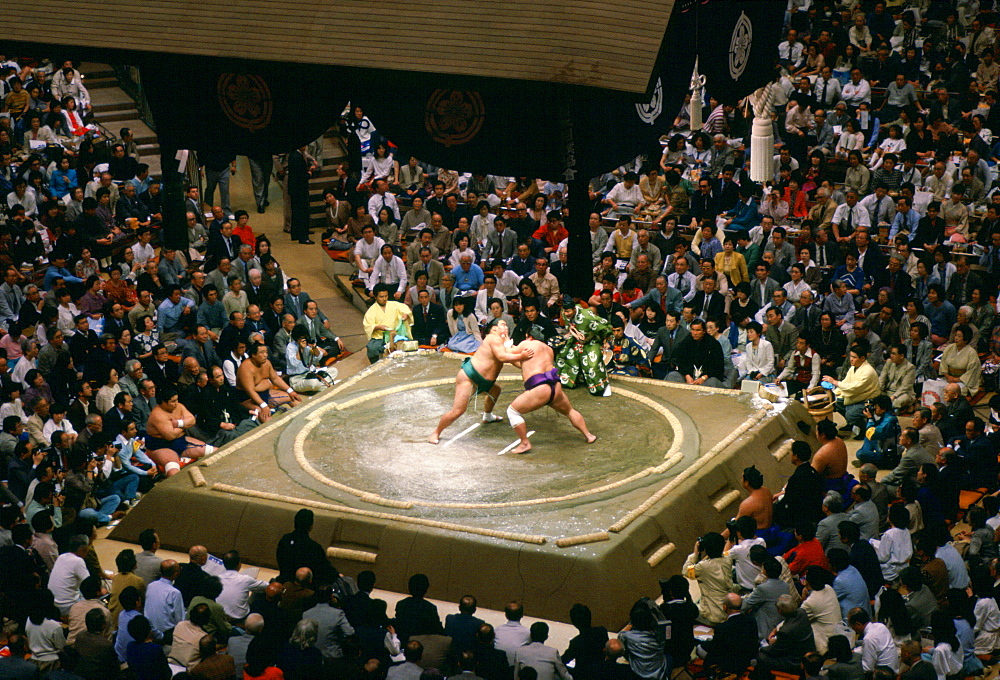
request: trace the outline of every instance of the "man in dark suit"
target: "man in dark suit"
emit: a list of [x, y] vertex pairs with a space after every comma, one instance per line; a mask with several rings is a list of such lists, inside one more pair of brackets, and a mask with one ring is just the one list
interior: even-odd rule
[[960, 386], [955, 383], [949, 383], [943, 390], [943, 401], [945, 408], [942, 419], [936, 423], [942, 435], [943, 441], [947, 442], [954, 437], [961, 437], [964, 433], [966, 423], [974, 417], [973, 409], [966, 397], [962, 395]]
[[871, 238], [867, 231], [857, 231], [855, 237], [855, 243], [851, 251], [857, 257], [859, 265], [870, 279], [873, 279], [881, 270], [885, 269], [887, 264], [885, 256], [877, 245], [871, 243]]
[[567, 246], [564, 246], [559, 249], [557, 260], [551, 264], [550, 273], [555, 276], [559, 284], [559, 288], [562, 292], [570, 289], [569, 278], [569, 270], [567, 256]]
[[[702, 218], [709, 218], [713, 219], [718, 216], [720, 203], [714, 192], [710, 178], [706, 176], [699, 179], [698, 191], [691, 197], [689, 212], [694, 224], [700, 223]], [[734, 206], [737, 201], [733, 201]]]
[[414, 319], [412, 330], [414, 338], [419, 344], [435, 346], [446, 342], [449, 335], [446, 320], [446, 312], [442, 306], [432, 301], [428, 290], [423, 290], [418, 293], [418, 305], [413, 309]]
[[[476, 641], [472, 649], [475, 659], [475, 675], [488, 680], [506, 680], [512, 676], [512, 671], [505, 652], [495, 647], [495, 631], [492, 625], [484, 623], [477, 632]], [[459, 676], [463, 680], [470, 676]]]
[[124, 423], [135, 421], [135, 415], [133, 412], [133, 407], [132, 396], [126, 392], [120, 392], [115, 395], [113, 405], [103, 417], [103, 424], [102, 431], [107, 432], [111, 438], [117, 437], [121, 433]]
[[679, 290], [669, 286], [667, 277], [662, 275], [655, 278], [654, 285], [646, 294], [634, 301], [625, 305], [632, 313], [633, 321], [637, 322], [643, 313], [642, 308], [649, 304], [660, 307], [661, 311], [666, 313], [672, 310], [678, 313], [682, 312], [683, 297]]
[[512, 332], [511, 337], [515, 344], [519, 343], [530, 336], [536, 337], [540, 333], [546, 342], [557, 335], [556, 327], [550, 319], [540, 314], [537, 303], [529, 301], [523, 305], [521, 316]]
[[874, 280], [874, 289], [879, 290], [883, 287], [891, 288], [896, 300], [909, 300], [912, 290], [912, 279], [902, 268], [902, 258], [894, 254], [889, 258], [887, 268], [877, 271]]
[[7, 598], [10, 605], [10, 613], [14, 619], [23, 625], [26, 619], [28, 610], [33, 601], [32, 594], [36, 587], [36, 581], [44, 582], [45, 564], [31, 548], [33, 532], [29, 523], [15, 524], [11, 529], [11, 545], [0, 547], [0, 561], [4, 566], [0, 573], [0, 590]]
[[796, 526], [804, 522], [818, 522], [823, 516], [821, 504], [825, 491], [825, 482], [821, 475], [810, 463], [812, 453], [809, 444], [803, 441], [797, 441], [792, 444], [790, 460], [796, 468], [786, 483], [783, 495], [774, 505], [774, 520], [778, 525], [786, 528]]
[[485, 622], [474, 616], [477, 608], [477, 602], [475, 596], [467, 595], [461, 598], [458, 603], [459, 613], [447, 615], [445, 621], [444, 634], [452, 639], [451, 650], [453, 654], [459, 654], [471, 650], [475, 643], [477, 631]]
[[[284, 296], [284, 309], [285, 313], [293, 314], [297, 322], [305, 311], [307, 303], [312, 300], [310, 295], [302, 290], [300, 281], [295, 278], [290, 278], [287, 283], [287, 292]], [[319, 316], [325, 322], [328, 318], [320, 311]]]
[[152, 355], [143, 362], [145, 376], [155, 384], [157, 391], [161, 391], [175, 386], [180, 374], [177, 363], [169, 358], [168, 351], [164, 345], [160, 344], [153, 347]]
[[715, 181], [715, 186], [712, 192], [716, 199], [716, 205], [720, 207], [720, 210], [726, 210], [735, 206], [740, 199], [739, 192], [739, 187], [734, 180], [735, 169], [728, 165], [723, 168], [721, 177]]
[[[665, 325], [657, 331], [648, 354], [650, 364], [654, 377], [664, 379], [669, 372], [677, 370], [679, 356], [678, 349], [684, 340], [691, 336], [685, 328], [679, 326], [680, 314], [673, 310], [667, 312]], [[662, 347], [663, 352], [660, 362], [654, 362], [657, 354]]]
[[951, 101], [947, 86], [939, 85], [935, 90], [936, 101], [932, 102], [929, 108], [928, 123], [933, 125], [937, 120], [942, 120], [947, 124], [951, 126], [956, 126], [962, 120], [962, 107], [959, 101]]
[[252, 270], [244, 288], [247, 295], [248, 304], [254, 304], [264, 309], [268, 308], [275, 295], [273, 288], [264, 285], [262, 279], [261, 273]]
[[409, 640], [411, 635], [437, 634], [443, 631], [436, 606], [424, 598], [429, 590], [429, 580], [426, 575], [418, 573], [411, 576], [408, 582], [408, 591], [410, 595], [397, 603], [395, 613], [396, 624], [395, 628], [401, 644]]
[[[358, 574], [356, 582], [359, 591], [347, 597], [343, 601], [342, 608], [352, 626], [356, 627], [378, 623], [385, 623], [378, 620], [379, 613], [375, 603], [383, 601], [372, 598], [371, 593], [375, 586], [376, 578], [375, 573], [367, 569]], [[382, 609], [381, 616], [386, 615]]]
[[742, 674], [757, 656], [759, 647], [756, 620], [752, 614], [741, 613], [742, 599], [738, 594], [731, 593], [725, 596], [724, 610], [728, 618], [716, 626], [713, 638], [700, 646], [699, 653], [704, 652], [705, 668], [716, 668], [724, 673]]
[[859, 524], [850, 520], [844, 520], [838, 524], [838, 534], [841, 542], [846, 546], [849, 556], [849, 563], [859, 571], [867, 587], [869, 595], [872, 599], [884, 583], [879, 560], [874, 548], [868, 541], [861, 539], [861, 530]]
[[191, 339], [182, 339], [177, 344], [182, 347], [182, 359], [194, 357], [202, 368], [207, 369], [212, 366], [221, 366], [222, 362], [215, 349], [215, 345], [209, 336], [208, 328], [199, 324], [195, 329], [195, 333]]
[[224, 221], [217, 235], [210, 235], [205, 258], [205, 270], [210, 271], [216, 267], [220, 259], [227, 258], [234, 263], [238, 258], [242, 243], [239, 238], [233, 234], [232, 222]]
[[829, 240], [829, 235], [825, 227], [820, 227], [816, 229], [816, 240], [808, 246], [813, 260], [818, 267], [834, 267], [840, 264], [840, 252], [837, 244]]
[[190, 186], [187, 191], [185, 201], [185, 210], [194, 214], [197, 222], [203, 226], [206, 226], [205, 223], [204, 213], [200, 199], [198, 186]]
[[755, 676], [762, 678], [771, 677], [770, 671], [781, 671], [796, 674], [799, 669], [802, 658], [808, 652], [815, 651], [815, 642], [808, 616], [798, 605], [795, 598], [789, 594], [784, 594], [777, 599], [776, 607], [783, 620], [782, 624], [773, 637], [769, 638], [770, 644], [760, 650]]
[[189, 562], [180, 566], [180, 572], [173, 584], [181, 593], [184, 604], [188, 606], [193, 598], [201, 594], [203, 585], [213, 577], [202, 568], [207, 562], [209, 554], [205, 547], [198, 545], [189, 548]]
[[724, 316], [725, 312], [725, 301], [723, 295], [716, 291], [716, 280], [709, 278], [705, 278], [702, 283], [703, 289], [696, 293], [690, 304], [693, 308], [695, 316], [704, 320], [711, 319], [721, 320]]

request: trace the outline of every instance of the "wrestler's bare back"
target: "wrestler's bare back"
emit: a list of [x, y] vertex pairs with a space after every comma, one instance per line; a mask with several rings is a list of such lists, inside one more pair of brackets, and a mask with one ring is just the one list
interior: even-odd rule
[[840, 479], [847, 473], [848, 455], [846, 445], [842, 439], [836, 438], [822, 444], [813, 456], [811, 464], [825, 479]]
[[554, 352], [548, 345], [532, 338], [528, 338], [517, 345], [517, 348], [530, 349], [534, 352], [533, 356], [515, 362], [514, 366], [520, 366], [522, 373], [522, 378], [526, 380], [530, 377], [544, 372], [554, 368]]

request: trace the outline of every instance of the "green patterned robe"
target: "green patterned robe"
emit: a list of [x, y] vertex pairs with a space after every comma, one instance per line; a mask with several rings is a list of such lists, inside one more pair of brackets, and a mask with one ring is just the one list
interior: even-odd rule
[[572, 321], [568, 321], [562, 316], [567, 328], [575, 328], [586, 337], [582, 344], [570, 335], [565, 336], [565, 343], [556, 355], [555, 364], [562, 384], [570, 389], [582, 381], [593, 395], [601, 395], [608, 384], [608, 373], [602, 357], [602, 345], [612, 334], [610, 323], [590, 311], [577, 306], [575, 315]]

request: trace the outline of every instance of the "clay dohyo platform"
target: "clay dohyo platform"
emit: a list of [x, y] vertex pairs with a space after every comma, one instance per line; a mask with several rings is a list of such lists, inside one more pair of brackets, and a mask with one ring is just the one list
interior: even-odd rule
[[[509, 453], [517, 438], [507, 423], [480, 425], [481, 398], [444, 435], [439, 446], [425, 443], [441, 414], [451, 406], [459, 357], [430, 352], [385, 359], [253, 431], [154, 488], [114, 529], [111, 538], [134, 542], [143, 528], [155, 528], [164, 547], [183, 551], [200, 542], [216, 555], [237, 548], [247, 563], [275, 567], [275, 549], [280, 536], [291, 529], [296, 510], [307, 506], [317, 513], [312, 537], [324, 545], [337, 568], [352, 577], [365, 568], [377, 572], [378, 587], [405, 593], [408, 576], [419, 571], [430, 576], [432, 598], [451, 600], [474, 593], [482, 606], [501, 609], [508, 600], [521, 600], [530, 615], [565, 621], [572, 603], [587, 602], [600, 625], [620, 625], [636, 598], [658, 595], [657, 579], [676, 574], [700, 534], [719, 529], [738, 509], [742, 468], [755, 463], [772, 490], [780, 489], [792, 468], [787, 460], [791, 444], [812, 421], [800, 403], [774, 406], [748, 394], [634, 378], [614, 378], [611, 398], [594, 398], [581, 388], [567, 393], [599, 439], [589, 446], [567, 420], [548, 408], [525, 415], [534, 449], [524, 456]], [[496, 412], [501, 414], [523, 388], [519, 371], [505, 366], [499, 382], [503, 390]]]

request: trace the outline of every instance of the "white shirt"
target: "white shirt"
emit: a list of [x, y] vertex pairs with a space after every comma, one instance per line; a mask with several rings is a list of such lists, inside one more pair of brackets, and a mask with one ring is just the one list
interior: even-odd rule
[[858, 84], [854, 84], [851, 80], [842, 88], [842, 97], [845, 102], [854, 107], [863, 102], [871, 103], [871, 89], [869, 83], [862, 78]]
[[932, 664], [937, 675], [938, 680], [945, 680], [947, 677], [956, 675], [960, 672], [963, 666], [963, 651], [960, 645], [958, 650], [954, 650], [949, 643], [941, 642], [932, 650]]
[[886, 666], [892, 669], [895, 673], [899, 673], [899, 651], [895, 644], [891, 631], [883, 623], [871, 622], [865, 628], [861, 645], [862, 667], [865, 672], [872, 672], [878, 666]]
[[73, 553], [68, 552], [59, 555], [53, 567], [48, 583], [48, 588], [54, 595], [55, 604], [63, 614], [67, 614], [71, 606], [82, 598], [79, 588], [82, 581], [88, 577], [89, 573], [84, 559]]
[[63, 331], [64, 335], [68, 338], [72, 337], [75, 333], [75, 324], [74, 317], [80, 314], [80, 310], [71, 301], [67, 306], [57, 305], [57, 326], [59, 330]]
[[135, 262], [141, 266], [144, 267], [149, 259], [155, 258], [155, 249], [148, 243], [144, 245], [142, 243], [136, 242], [131, 248], [135, 257]]
[[480, 322], [484, 323], [490, 319], [491, 315], [488, 306], [488, 302], [491, 297], [499, 300], [503, 307], [503, 313], [506, 314], [508, 310], [506, 297], [494, 288], [494, 295], [490, 296], [486, 289], [481, 289], [476, 294], [475, 313]]
[[803, 52], [803, 47], [802, 43], [797, 42], [790, 44], [787, 40], [780, 43], [778, 47], [778, 54], [780, 59], [789, 61], [793, 65], [797, 65], [801, 61]]
[[874, 547], [880, 563], [883, 576], [886, 581], [896, 581], [902, 569], [906, 567], [913, 553], [911, 538], [908, 528], [890, 528], [883, 534], [881, 539], [872, 538], [869, 542]]
[[355, 242], [354, 249], [354, 254], [362, 260], [368, 263], [373, 263], [375, 259], [379, 258], [381, 246], [385, 244], [384, 240], [380, 237], [376, 235], [370, 244], [362, 238]]
[[755, 586], [755, 580], [760, 574], [760, 568], [754, 565], [750, 560], [749, 555], [751, 547], [755, 545], [766, 545], [764, 538], [755, 537], [751, 539], [743, 539], [729, 549], [729, 556], [733, 561], [737, 581], [741, 587], [752, 590]]
[[407, 275], [405, 266], [401, 258], [394, 255], [388, 263], [383, 256], [378, 257], [373, 266], [373, 271], [368, 282], [372, 288], [378, 283], [397, 284], [399, 293], [404, 293], [407, 281]]
[[[871, 220], [869, 212], [860, 203], [856, 203], [853, 209], [845, 202], [837, 207], [833, 217], [832, 222], [840, 226], [846, 226], [849, 211], [851, 215], [851, 225], [854, 229], [859, 226], [871, 227]], [[843, 236], [847, 234], [840, 234]]]
[[268, 582], [259, 580], [232, 570], [227, 570], [219, 576], [222, 583], [223, 590], [216, 600], [222, 607], [228, 617], [237, 620], [243, 620], [249, 613], [249, 602], [251, 593], [264, 591], [268, 587]]
[[519, 622], [515, 621], [508, 621], [495, 629], [495, 638], [494, 647], [505, 652], [507, 656], [508, 662], [511, 666], [514, 664], [516, 650], [530, 642], [530, 637], [529, 630]]
[[16, 364], [11, 374], [12, 381], [22, 383], [23, 389], [27, 390], [30, 386], [25, 380], [27, 373], [34, 368], [37, 368], [37, 360], [32, 360], [23, 354]]
[[520, 278], [514, 271], [505, 269], [503, 275], [497, 280], [496, 292], [501, 295], [506, 296], [514, 296], [518, 294], [518, 286]]
[[369, 200], [368, 205], [368, 211], [374, 221], [378, 223], [378, 211], [384, 206], [392, 211], [394, 219], [397, 223], [400, 221], [400, 211], [395, 196], [387, 191], [383, 195], [373, 194]]
[[783, 285], [783, 288], [786, 292], [786, 296], [789, 301], [798, 301], [801, 293], [807, 290], [811, 290], [811, 287], [806, 283], [804, 279], [800, 279], [797, 284], [793, 281], [789, 281]]
[[76, 434], [76, 432], [69, 420], [64, 417], [61, 423], [57, 424], [50, 418], [45, 424], [42, 431], [43, 436], [46, 441], [51, 441], [51, 437], [54, 432], [60, 431], [72, 434]]
[[638, 182], [634, 184], [631, 188], [625, 186], [625, 182], [621, 182], [613, 187], [606, 196], [607, 199], [613, 201], [617, 204], [621, 205], [638, 206], [643, 202], [642, 195]]
[[842, 88], [839, 80], [831, 76], [829, 80], [825, 81], [821, 78], [816, 79], [814, 87], [814, 96], [821, 104], [827, 107], [833, 106], [840, 100]]
[[760, 372], [766, 375], [770, 375], [774, 373], [775, 357], [772, 344], [766, 338], [761, 337], [756, 349], [751, 342], [747, 342], [745, 349], [745, 361], [742, 367], [749, 376]]
[[895, 200], [891, 197], [886, 195], [880, 200], [876, 194], [872, 193], [859, 201], [857, 204], [862, 206], [868, 211], [870, 220], [869, 225], [881, 223], [887, 223], [891, 224], [895, 216], [896, 211], [895, 206]]
[[683, 300], [686, 302], [691, 301], [697, 292], [697, 282], [696, 278], [689, 270], [684, 273], [683, 278], [679, 273], [675, 272], [668, 276], [668, 283], [671, 288], [677, 289], [683, 293]]

